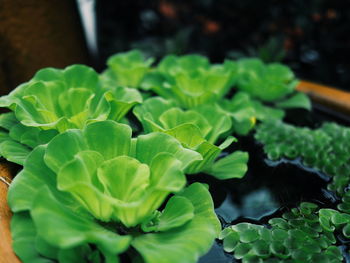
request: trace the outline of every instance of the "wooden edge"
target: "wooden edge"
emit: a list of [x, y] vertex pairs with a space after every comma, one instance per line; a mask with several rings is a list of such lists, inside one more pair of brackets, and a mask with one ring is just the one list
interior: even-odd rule
[[325, 106], [340, 112], [350, 115], [350, 92], [343, 91], [332, 87], [326, 86], [311, 82], [303, 80], [302, 79], [297, 87], [297, 90], [305, 93], [310, 96], [312, 100]]
[[13, 178], [11, 172], [10, 165], [5, 163], [0, 163], [0, 255], [1, 255], [0, 259], [0, 263], [20, 263], [20, 261], [14, 253], [12, 249], [12, 241], [10, 229], [10, 222], [12, 214], [8, 206], [7, 201], [7, 196], [8, 188], [9, 184]]

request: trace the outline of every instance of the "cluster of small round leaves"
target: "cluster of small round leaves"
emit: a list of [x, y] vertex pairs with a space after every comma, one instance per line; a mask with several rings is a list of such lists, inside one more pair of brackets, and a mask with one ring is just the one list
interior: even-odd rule
[[342, 200], [342, 202], [338, 205], [338, 209], [343, 212], [350, 214], [350, 191], [348, 191], [343, 195]]
[[350, 128], [333, 123], [325, 123], [320, 128], [313, 130], [308, 128], [292, 126], [279, 121], [261, 123], [257, 129], [255, 137], [258, 141], [264, 144], [264, 150], [270, 160], [277, 160], [282, 158], [295, 159], [300, 156], [304, 165], [318, 170], [333, 178], [332, 182], [328, 185], [328, 189], [336, 192], [342, 196], [345, 188], [350, 183]]
[[243, 263], [260, 262], [342, 262], [343, 258], [340, 250], [336, 245], [335, 231], [341, 232], [345, 238], [349, 238], [349, 234], [348, 229], [350, 225], [349, 215], [330, 209], [319, 209], [316, 204], [303, 202], [298, 208], [294, 208], [290, 211], [283, 214], [281, 218], [274, 218], [269, 220], [268, 225], [259, 225], [248, 223], [240, 223], [224, 229], [218, 237], [223, 240], [223, 246], [225, 251], [234, 254], [235, 259], [241, 259]]

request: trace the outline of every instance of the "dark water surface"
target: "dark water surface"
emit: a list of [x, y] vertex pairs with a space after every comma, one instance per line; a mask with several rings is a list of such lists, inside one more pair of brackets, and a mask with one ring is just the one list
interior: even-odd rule
[[[299, 160], [290, 161], [285, 159], [275, 162], [268, 160], [263, 152], [262, 145], [257, 144], [252, 135], [239, 138], [239, 142], [227, 151], [231, 152], [238, 149], [249, 153], [248, 173], [241, 179], [234, 179], [221, 181], [206, 175], [195, 175], [188, 178], [190, 182], [199, 181], [209, 185], [209, 189], [213, 197], [216, 212], [221, 222], [223, 227], [242, 222], [248, 222], [258, 224], [266, 224], [270, 218], [279, 217], [285, 212], [292, 208], [296, 207], [302, 202], [312, 202], [317, 204], [321, 207], [334, 208], [339, 203], [339, 199], [331, 192], [327, 190], [328, 176], [316, 170], [303, 166]], [[349, 126], [350, 122], [342, 116], [333, 116], [332, 113], [319, 111], [311, 114], [306, 114], [305, 112], [293, 111], [288, 114], [287, 119], [289, 123], [315, 128], [319, 126], [321, 122], [333, 120], [340, 124]], [[215, 263], [236, 262], [232, 255], [224, 252], [220, 241], [216, 241], [210, 251], [197, 262], [202, 263]], [[350, 262], [350, 258], [348, 252], [350, 243], [338, 238], [340, 246], [344, 252], [345, 262]]]

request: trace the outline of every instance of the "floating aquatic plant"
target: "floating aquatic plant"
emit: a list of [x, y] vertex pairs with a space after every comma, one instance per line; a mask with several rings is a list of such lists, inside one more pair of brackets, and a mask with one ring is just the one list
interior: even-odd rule
[[130, 95], [124, 88], [112, 87], [106, 91], [101, 86], [98, 74], [91, 68], [81, 65], [72, 65], [63, 70], [48, 68], [38, 71], [32, 80], [19, 86], [8, 95], [0, 98], [0, 107], [7, 107], [14, 111], [17, 119], [25, 126], [36, 127], [46, 130], [51, 129], [55, 129], [61, 132], [71, 128], [81, 128], [89, 122], [98, 121], [109, 119], [120, 120], [135, 103], [141, 102], [141, 96], [134, 92]]
[[287, 67], [278, 63], [264, 64], [260, 59], [252, 58], [242, 59], [238, 61], [238, 67], [237, 88], [248, 93], [252, 96], [260, 100], [269, 102], [278, 100], [293, 92], [298, 82], [293, 72]]
[[112, 56], [107, 60], [108, 69], [102, 74], [101, 78], [112, 86], [122, 86], [134, 88], [139, 88], [143, 79], [146, 74], [150, 69], [150, 67], [155, 59], [151, 58], [146, 59], [140, 51], [136, 50], [132, 50], [127, 52], [119, 53]]
[[179, 106], [186, 109], [190, 109], [196, 106], [214, 102], [223, 97], [229, 90], [235, 81], [236, 65], [234, 61], [225, 61], [223, 64], [211, 65], [207, 58], [199, 55], [190, 55], [180, 56], [170, 55], [162, 59], [155, 69], [155, 71], [146, 77], [142, 87], [147, 89], [151, 89], [163, 98], [175, 100]]
[[264, 144], [264, 150], [270, 160], [277, 160], [284, 157], [291, 159], [295, 159], [300, 157], [302, 162], [305, 166], [314, 168], [324, 173], [332, 178], [332, 182], [328, 185], [329, 190], [335, 191], [340, 195], [344, 194], [345, 187], [350, 183], [350, 129], [333, 123], [325, 123], [320, 128], [313, 130], [289, 125], [279, 121], [262, 123], [258, 126], [255, 138], [260, 142]]
[[[46, 258], [63, 262], [67, 257], [74, 258], [80, 263], [90, 255], [102, 254], [107, 262], [118, 262], [118, 255], [132, 246], [138, 251], [146, 262], [178, 262], [179, 258], [185, 262], [194, 262], [209, 249], [220, 228], [220, 224], [214, 212], [211, 197], [206, 187], [198, 183], [193, 184], [185, 188], [186, 179], [182, 171], [194, 161], [202, 157], [196, 152], [183, 148], [179, 142], [171, 136], [163, 133], [150, 133], [131, 140], [131, 127], [111, 121], [102, 121], [89, 124], [83, 130], [71, 129], [53, 138], [48, 144], [36, 147], [25, 161], [24, 168], [16, 177], [9, 190], [9, 203], [15, 214], [15, 218], [11, 226], [14, 233], [14, 248], [18, 256], [25, 262], [42, 261]], [[163, 209], [158, 209], [170, 193], [175, 193], [167, 202]], [[26, 233], [24, 228], [34, 224], [35, 228]], [[97, 251], [89, 251], [88, 244], [94, 244]], [[28, 250], [28, 242], [36, 241], [30, 247], [35, 250]]]
[[257, 100], [254, 100], [248, 93], [244, 92], [238, 92], [230, 99], [224, 99], [220, 101], [221, 107], [232, 117], [233, 123], [233, 131], [241, 135], [245, 135], [255, 126], [256, 120], [263, 121], [271, 119], [282, 119], [285, 115], [284, 111], [280, 109], [267, 106]]
[[340, 250], [336, 245], [335, 231], [340, 231], [344, 237], [349, 238], [350, 215], [331, 209], [319, 209], [316, 204], [303, 202], [298, 208], [294, 208], [290, 211], [283, 214], [281, 218], [274, 218], [270, 219], [267, 226], [259, 225], [248, 223], [241, 223], [225, 228], [221, 233], [219, 238], [223, 240], [223, 245], [226, 252], [233, 253], [236, 259], [241, 259], [243, 263], [255, 262], [343, 262], [343, 257]]
[[185, 147], [196, 151], [202, 155], [203, 159], [195, 162], [186, 169], [186, 173], [193, 174], [201, 172], [206, 172], [220, 179], [242, 178], [247, 170], [248, 153], [237, 151], [218, 160], [217, 159], [221, 152], [234, 141], [234, 137], [228, 137], [218, 146], [215, 145], [221, 136], [229, 131], [232, 125], [230, 117], [219, 107], [215, 104], [198, 106], [190, 110], [183, 110], [176, 106], [176, 102], [163, 99], [159, 97], [155, 97], [146, 100], [142, 105], [135, 107], [134, 113], [141, 122], [146, 133], [160, 131], [172, 135], [182, 143]]
[[91, 68], [81, 65], [73, 65], [63, 70], [48, 68], [41, 70], [28, 82], [21, 85], [8, 95], [0, 98], [0, 106], [10, 108], [13, 112], [0, 115], [0, 139], [1, 143], [0, 154], [8, 160], [19, 164], [23, 164], [24, 160], [30, 151], [38, 145], [47, 143], [57, 134], [71, 128], [82, 128], [87, 124], [91, 122], [108, 119], [120, 121], [134, 105], [142, 102], [142, 98], [140, 94], [137, 90], [110, 85], [104, 86], [100, 83], [98, 74]]

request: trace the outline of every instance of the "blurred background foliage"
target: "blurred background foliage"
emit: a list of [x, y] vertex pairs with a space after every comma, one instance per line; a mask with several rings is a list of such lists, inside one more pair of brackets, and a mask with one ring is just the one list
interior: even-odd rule
[[180, 54], [191, 53], [198, 53], [208, 56], [212, 62], [220, 62], [225, 58], [235, 58], [258, 56], [266, 62], [283, 62], [290, 66], [297, 74], [301, 78], [350, 90], [350, 36], [349, 32], [350, 24], [350, 10], [348, 1], [340, 0], [268, 0], [264, 1], [254, 0], [237, 1], [227, 0], [172, 0], [132, 1], [96, 0], [99, 58], [102, 66], [107, 57], [114, 53], [135, 48], [142, 50], [149, 56], [154, 56], [158, 58], [170, 53]]

